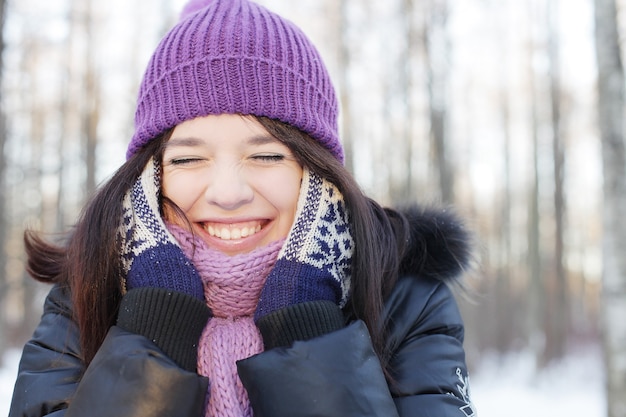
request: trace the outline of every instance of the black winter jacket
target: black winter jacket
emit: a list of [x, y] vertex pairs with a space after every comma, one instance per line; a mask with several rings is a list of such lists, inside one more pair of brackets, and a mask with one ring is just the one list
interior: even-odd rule
[[[409, 215], [412, 229], [409, 255], [404, 261], [401, 275], [386, 303], [383, 318], [389, 327], [385, 345], [392, 353], [390, 367], [393, 383], [388, 384], [372, 348], [367, 329], [361, 321], [353, 321], [344, 328], [306, 341], [299, 341], [288, 347], [271, 349], [238, 363], [239, 374], [249, 394], [255, 417], [355, 416], [446, 417], [476, 416], [469, 395], [468, 377], [463, 350], [463, 324], [454, 297], [447, 284], [456, 279], [467, 265], [470, 256], [467, 235], [453, 216], [446, 213], [412, 211]], [[43, 317], [32, 338], [24, 347], [9, 416], [60, 416], [201, 417], [209, 381], [205, 377], [181, 368], [150, 339], [117, 326], [112, 327], [96, 356], [86, 370], [80, 358], [77, 327], [72, 320], [72, 308], [67, 288], [56, 284], [45, 301]]]

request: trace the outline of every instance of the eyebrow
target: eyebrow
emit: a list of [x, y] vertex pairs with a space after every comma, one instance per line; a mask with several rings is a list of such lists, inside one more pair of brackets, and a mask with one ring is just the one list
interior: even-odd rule
[[178, 138], [171, 138], [165, 142], [165, 148], [169, 147], [184, 146], [188, 147], [199, 146], [202, 144], [202, 140], [198, 138], [192, 137], [182, 137]]
[[[202, 139], [195, 137], [177, 137], [171, 138], [164, 144], [166, 148], [179, 146], [188, 147], [201, 146], [205, 143]], [[262, 145], [272, 143], [281, 143], [276, 138], [269, 134], [261, 134], [252, 136], [246, 139], [246, 143], [250, 145]]]
[[248, 143], [252, 145], [262, 145], [272, 143], [279, 143], [280, 141], [276, 139], [276, 138], [269, 134], [260, 134], [250, 137], [247, 141]]

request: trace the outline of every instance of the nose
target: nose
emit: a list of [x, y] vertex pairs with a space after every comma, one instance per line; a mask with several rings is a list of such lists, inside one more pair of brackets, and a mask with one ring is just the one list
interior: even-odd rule
[[226, 210], [233, 210], [251, 202], [254, 196], [253, 188], [244, 172], [239, 167], [234, 164], [220, 164], [214, 166], [210, 173], [210, 177], [208, 183], [205, 193], [205, 197], [208, 202]]

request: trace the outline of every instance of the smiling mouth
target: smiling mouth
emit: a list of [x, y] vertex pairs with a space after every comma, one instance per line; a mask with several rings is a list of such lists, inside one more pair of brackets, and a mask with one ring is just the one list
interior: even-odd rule
[[234, 240], [249, 237], [260, 231], [262, 227], [260, 222], [253, 222], [246, 224], [237, 224], [204, 223], [203, 227], [209, 234], [211, 236], [224, 240]]

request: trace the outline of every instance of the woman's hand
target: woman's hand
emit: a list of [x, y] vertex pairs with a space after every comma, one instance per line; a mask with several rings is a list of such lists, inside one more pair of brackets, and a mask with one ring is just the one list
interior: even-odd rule
[[305, 169], [297, 209], [295, 222], [262, 291], [255, 315], [255, 320], [262, 333], [266, 347], [288, 344], [292, 341], [311, 338], [343, 326], [343, 318], [340, 309], [347, 302], [350, 285], [351, 263], [354, 243], [350, 233], [348, 217], [342, 195], [334, 185]]
[[122, 259], [126, 272], [126, 289], [146, 287], [162, 288], [187, 294], [204, 301], [203, 286], [198, 274], [191, 261], [187, 258], [166, 227], [159, 210], [159, 195], [160, 191], [159, 168], [158, 164], [151, 160], [146, 166], [142, 174], [135, 183], [124, 201], [124, 211], [123, 223], [121, 227], [122, 241]]
[[196, 370], [198, 339], [212, 312], [205, 303], [202, 282], [196, 269], [167, 229], [159, 211], [158, 195], [159, 191], [159, 176], [158, 165], [151, 160], [124, 200], [124, 218], [121, 227], [122, 249], [122, 261], [126, 274], [126, 293], [122, 300], [118, 314], [117, 325], [127, 331], [141, 335], [150, 340], [181, 367], [192, 372]]
[[268, 277], [260, 298], [255, 316], [256, 320], [278, 309], [304, 302], [327, 300], [343, 308], [347, 301], [349, 289], [353, 246], [353, 240], [350, 233], [348, 217], [342, 195], [335, 186], [312, 172], [304, 169], [302, 185], [294, 224], [280, 253], [276, 264]]

